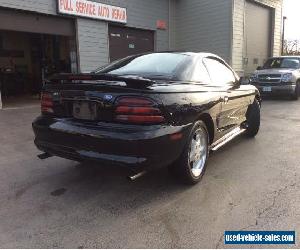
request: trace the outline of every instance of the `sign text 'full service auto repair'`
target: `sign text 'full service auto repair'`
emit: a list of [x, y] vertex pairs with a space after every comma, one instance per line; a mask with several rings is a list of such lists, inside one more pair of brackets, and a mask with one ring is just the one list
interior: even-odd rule
[[115, 22], [123, 23], [127, 23], [127, 13], [126, 8], [123, 8], [91, 1], [85, 0], [58, 0], [58, 9], [59, 13], [90, 18], [105, 20]]

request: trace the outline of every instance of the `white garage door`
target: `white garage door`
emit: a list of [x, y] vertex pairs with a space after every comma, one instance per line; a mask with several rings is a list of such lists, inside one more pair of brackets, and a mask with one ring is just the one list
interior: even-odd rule
[[257, 67], [262, 65], [265, 61], [271, 54], [272, 34], [272, 9], [253, 3], [249, 1], [246, 1], [245, 31], [244, 48], [244, 69], [246, 75], [251, 74]]

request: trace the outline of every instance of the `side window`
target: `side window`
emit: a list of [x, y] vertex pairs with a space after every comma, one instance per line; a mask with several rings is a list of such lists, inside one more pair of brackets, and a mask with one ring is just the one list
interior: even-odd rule
[[194, 72], [193, 72], [191, 81], [199, 82], [204, 83], [210, 83], [211, 81], [210, 77], [207, 70], [202, 61], [203, 60], [198, 60], [195, 67]]
[[218, 61], [214, 59], [209, 58], [205, 58], [204, 61], [210, 75], [211, 80], [213, 85], [225, 85], [236, 81], [235, 77], [232, 71], [225, 65]]

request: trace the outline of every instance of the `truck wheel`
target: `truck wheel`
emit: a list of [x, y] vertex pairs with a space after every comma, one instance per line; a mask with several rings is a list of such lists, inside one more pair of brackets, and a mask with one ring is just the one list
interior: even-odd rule
[[198, 120], [194, 125], [192, 129], [191, 134], [186, 145], [182, 154], [178, 160], [171, 166], [169, 168], [172, 174], [173, 174], [182, 181], [186, 184], [190, 184], [190, 185], [198, 183], [202, 178], [205, 172], [207, 164], [207, 160], [209, 155], [209, 151], [208, 147], [209, 141], [209, 136], [207, 128], [204, 122]]
[[298, 100], [299, 98], [299, 92], [300, 88], [299, 84], [300, 86], [300, 82], [299, 80], [296, 84], [296, 88], [294, 93], [293, 94], [291, 98], [293, 100]]
[[255, 137], [257, 134], [259, 130], [260, 126], [260, 105], [257, 99], [255, 99], [253, 103], [250, 105], [249, 106], [246, 115], [247, 120], [247, 124], [246, 135], [249, 137]]

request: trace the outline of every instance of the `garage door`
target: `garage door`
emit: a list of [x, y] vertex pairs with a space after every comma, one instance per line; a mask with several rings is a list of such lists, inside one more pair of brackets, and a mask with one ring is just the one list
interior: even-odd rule
[[150, 52], [154, 51], [154, 32], [152, 31], [142, 30], [116, 26], [109, 26], [109, 40], [110, 58], [110, 62], [127, 56], [146, 52]]
[[67, 18], [55, 17], [44, 15], [35, 14], [18, 11], [7, 10], [1, 9], [0, 12], [0, 30], [5, 30], [26, 32], [35, 33], [48, 34], [68, 36], [73, 36], [75, 33], [75, 27], [73, 19]]
[[271, 30], [272, 13], [271, 9], [251, 2], [246, 0], [246, 10], [245, 25], [244, 62], [244, 66], [245, 74], [247, 75], [253, 72], [257, 67], [262, 65], [267, 58], [271, 55], [271, 41], [272, 35]]

